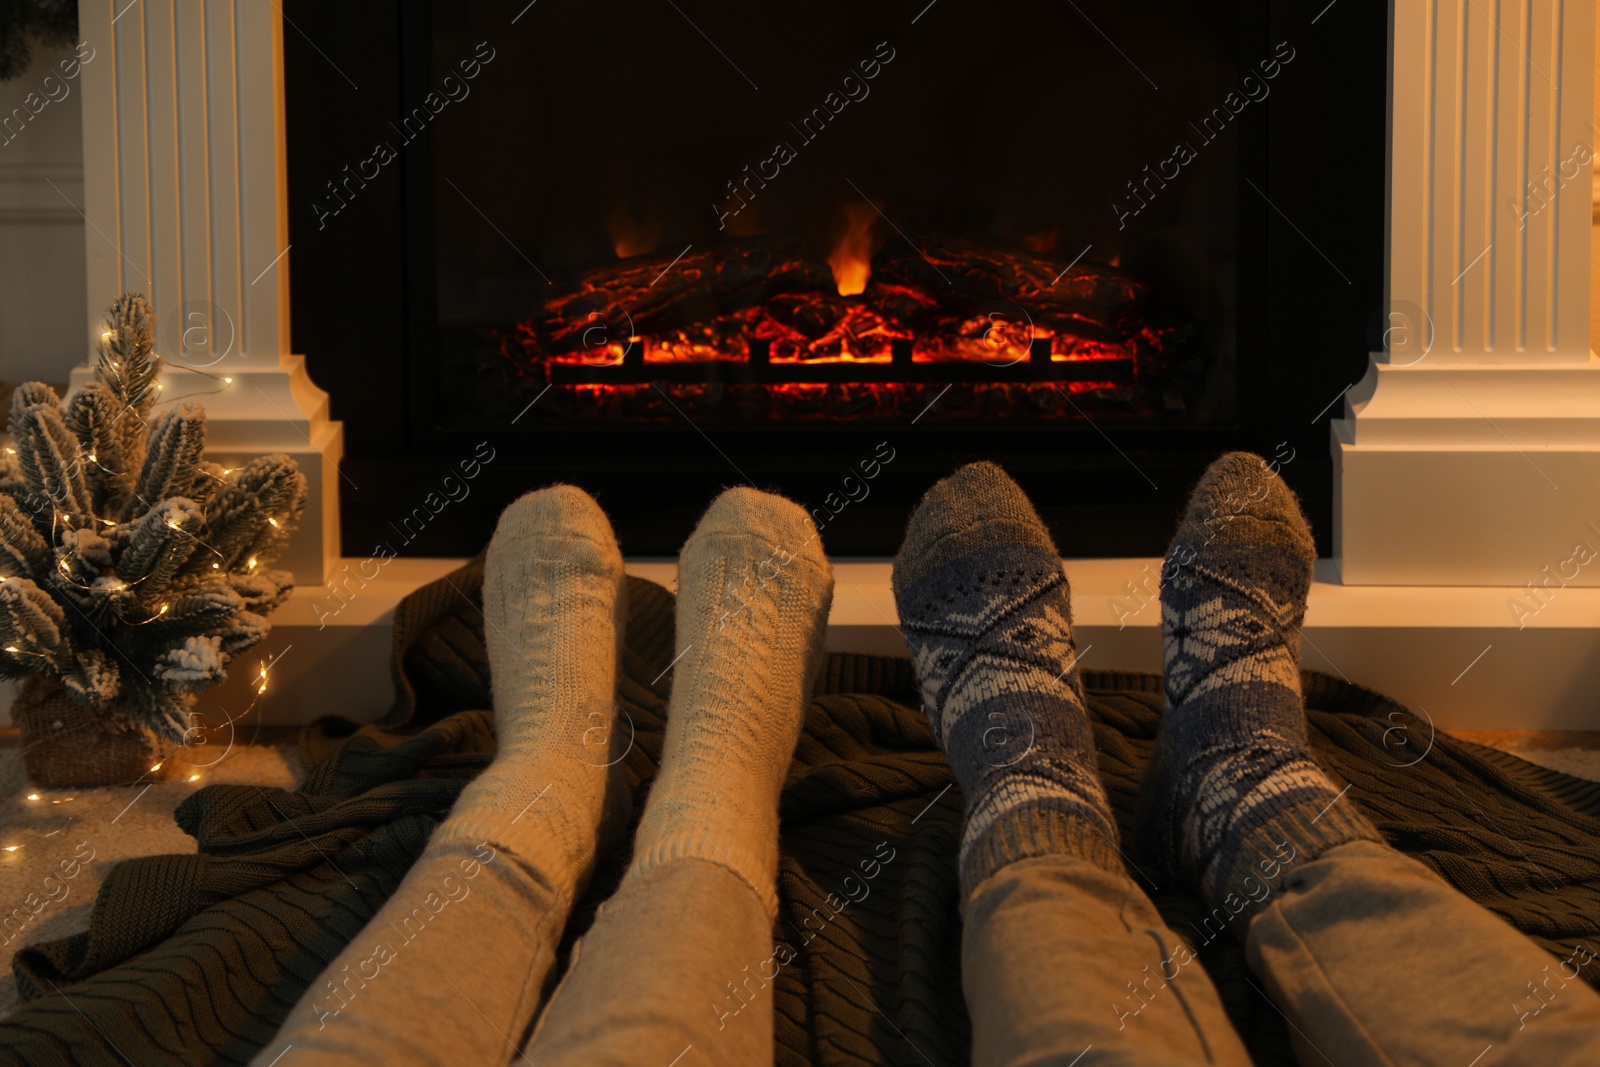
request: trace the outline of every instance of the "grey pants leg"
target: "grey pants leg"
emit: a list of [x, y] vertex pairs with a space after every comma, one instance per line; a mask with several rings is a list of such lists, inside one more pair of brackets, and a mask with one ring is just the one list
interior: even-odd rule
[[571, 903], [508, 850], [458, 841], [431, 842], [391, 898], [302, 997], [275, 1038], [252, 1062], [287, 1067], [402, 1063], [446, 1067], [460, 1064], [503, 1065], [518, 1057], [518, 1047], [537, 1010]]
[[540, 1067], [643, 1065], [647, 1067], [718, 1065], [770, 1065], [773, 1058], [773, 996], [771, 981], [785, 958], [775, 955], [771, 921], [761, 900], [748, 884], [721, 864], [686, 857], [629, 874], [576, 947], [571, 968], [558, 987], [536, 1029], [527, 1056]]
[[1213, 984], [1180, 938], [1166, 927], [1148, 897], [1127, 877], [1070, 855], [1052, 855], [1012, 862], [978, 885], [966, 905], [962, 952], [963, 983], [973, 1027], [973, 1062], [977, 1067], [1120, 1064], [1156, 1067], [1202, 1064], [1248, 1067], [1250, 1059], [1225, 1013]]
[[1307, 865], [1250, 925], [1247, 946], [1250, 963], [1292, 1025], [1300, 1063], [1488, 1066], [1496, 1064], [1600, 1065], [1600, 997], [1586, 981], [1600, 965], [1600, 938], [1564, 958], [1552, 956], [1499, 918], [1470, 901], [1422, 865], [1381, 843], [1362, 841], [1338, 846]]

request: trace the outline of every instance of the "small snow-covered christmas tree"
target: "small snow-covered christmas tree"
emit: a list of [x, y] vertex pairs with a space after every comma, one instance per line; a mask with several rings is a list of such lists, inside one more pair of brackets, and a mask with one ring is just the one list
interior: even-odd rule
[[0, 464], [0, 678], [43, 674], [79, 703], [92, 706], [122, 724], [176, 740], [184, 733], [193, 696], [222, 680], [230, 658], [261, 642], [268, 632], [267, 616], [293, 589], [289, 572], [268, 569], [299, 522], [307, 492], [305, 478], [287, 455], [264, 455], [230, 470], [202, 458], [207, 427], [203, 408], [183, 401], [151, 421], [162, 361], [154, 351], [152, 314], [142, 295], [121, 296], [108, 311], [92, 381], [65, 402], [42, 383], [23, 384], [11, 396], [8, 445]]

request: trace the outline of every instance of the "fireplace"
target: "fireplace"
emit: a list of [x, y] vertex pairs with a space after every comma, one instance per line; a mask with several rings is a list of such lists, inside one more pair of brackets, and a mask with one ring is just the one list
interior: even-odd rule
[[[1265, 99], [1293, 48], [1281, 49], [1239, 94], [1236, 18], [1183, 6], [1141, 31], [1120, 7], [1101, 28], [1118, 37], [1137, 33], [1157, 57], [1185, 56], [1162, 95], [1065, 5], [1009, 3], [989, 12], [1061, 43], [1056, 64], [995, 66], [953, 23], [908, 25], [840, 2], [741, 18], [723, 43], [762, 65], [764, 89], [684, 11], [632, 12], [600, 79], [590, 58], [559, 43], [603, 39], [617, 15], [604, 4], [561, 15], [531, 11], [513, 28], [495, 3], [436, 11], [428, 33], [430, 75], [463, 105], [427, 122], [434, 159], [429, 190], [435, 228], [466, 239], [434, 242], [443, 422], [501, 425], [540, 395], [524, 418], [541, 425], [880, 423], [1125, 419], [1219, 422], [1232, 418], [1236, 237], [1234, 111], [1201, 107], [1234, 91], [1239, 107]], [[1178, 158], [1150, 157], [1195, 115]], [[533, 64], [494, 64], [501, 53], [532, 57]], [[769, 58], [786, 49], [797, 57], [774, 70]], [[547, 167], [567, 153], [581, 165]], [[706, 61], [685, 77], [688, 56]]]
[[[1190, 481], [1216, 452], [1240, 446], [1278, 457], [1325, 540], [1332, 512], [1326, 421], [1382, 340], [1385, 14], [1307, 26], [1300, 11], [1278, 3], [989, 5], [979, 13], [923, 3], [760, 9], [726, 3], [550, 6], [481, 2], [358, 10], [286, 3], [285, 15], [310, 33], [284, 36], [294, 342], [345, 424], [343, 553], [467, 555], [485, 541], [499, 507], [530, 486], [563, 478], [597, 492], [631, 555], [671, 555], [718, 486], [746, 481], [788, 493], [812, 508], [835, 555], [890, 555], [917, 493], [960, 461], [989, 457], [1007, 466], [1039, 504], [1065, 555], [1158, 555]], [[476, 473], [446, 522], [416, 521], [418, 500], [471, 456]]]
[[[1295, 57], [1223, 136], [1235, 139], [1234, 412], [1228, 419], [1090, 409], [1075, 417], [894, 420], [535, 422], [526, 387], [504, 371], [478, 424], [451, 421], [439, 250], [499, 242], [494, 219], [448, 204], [439, 169], [483, 207], [490, 182], [518, 183], [547, 205], [532, 175], [473, 159], [470, 179], [433, 139], [441, 120], [400, 143], [406, 118], [433, 88], [436, 27], [426, 6], [238, 3], [80, 6], [84, 37], [109, 44], [80, 77], [85, 141], [84, 169], [85, 261], [84, 352], [97, 342], [105, 293], [145, 289], [167, 325], [168, 395], [205, 394], [213, 461], [278, 450], [294, 457], [313, 485], [291, 566], [300, 586], [274, 624], [293, 654], [274, 671], [275, 715], [380, 714], [389, 706], [387, 616], [400, 597], [451, 568], [454, 560], [386, 557], [474, 552], [505, 501], [532, 485], [563, 477], [598, 491], [619, 525], [632, 572], [671, 584], [674, 567], [639, 557], [669, 553], [714, 489], [743, 477], [788, 491], [822, 516], [838, 579], [830, 647], [899, 652], [887, 565], [837, 556], [891, 552], [908, 506], [935, 477], [980, 454], [1004, 461], [1041, 506], [1071, 564], [1076, 631], [1102, 669], [1160, 669], [1159, 612], [1139, 610], [1189, 481], [1216, 450], [1247, 446], [1272, 457], [1308, 506], [1323, 552], [1306, 625], [1307, 664], [1382, 689], [1451, 728], [1593, 726], [1595, 572], [1586, 569], [1530, 620], [1527, 584], [1572, 555], [1600, 486], [1600, 365], [1589, 349], [1589, 188], [1572, 180], [1518, 197], [1592, 141], [1595, 5], [1390, 4], [1386, 16], [1367, 5], [1254, 3], [1208, 9], [1237, 32], [1234, 75], [1287, 42]], [[965, 33], [969, 49], [1030, 70], [1049, 63], [1058, 43], [1015, 21], [921, 0], [884, 6], [898, 65], [939, 33]], [[1142, 33], [1104, 17], [1112, 5], [1079, 1], [1082, 38], [1128, 54], [1167, 93], [1166, 62], [1147, 62]], [[1034, 249], [998, 230], [932, 218], [915, 235], [1070, 261], [1071, 245]], [[673, 1], [735, 59], [742, 8]], [[547, 40], [588, 57], [596, 78], [633, 61], [625, 47], [552, 31]], [[606, 230], [553, 283], [623, 263]], [[1163, 280], [1145, 262], [1084, 257], [1145, 284], [1154, 302]], [[904, 192], [857, 178], [863, 200], [899, 219]], [[817, 225], [808, 262], [826, 264], [841, 230], [837, 213]], [[550, 5], [510, 0], [498, 18], [519, 27]], [[451, 63], [494, 40], [469, 21]], [[329, 619], [331, 591], [362, 584], [358, 598]], [[715, 175], [719, 185], [761, 165], [767, 150]], [[232, 339], [221, 364], [200, 366], [214, 336]], [[723, 61], [704, 40], [688, 78]], [[729, 121], [753, 102], [711, 93]], [[1161, 145], [1120, 183], [1172, 157]], [[525, 305], [498, 319], [511, 329], [540, 310]], [[746, 338], [716, 355], [746, 361]], [[486, 100], [478, 88], [439, 114]]]

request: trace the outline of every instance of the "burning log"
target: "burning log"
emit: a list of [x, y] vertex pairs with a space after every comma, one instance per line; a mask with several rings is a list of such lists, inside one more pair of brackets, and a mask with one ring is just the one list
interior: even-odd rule
[[[1153, 327], [1144, 317], [1145, 285], [1118, 269], [950, 240], [919, 238], [917, 248], [898, 240], [872, 258], [824, 264], [798, 243], [755, 238], [679, 254], [635, 257], [586, 272], [501, 343], [536, 365], [541, 382], [584, 387], [619, 387], [656, 381], [714, 387], [879, 385], [988, 382], [1026, 389], [1025, 383], [1130, 383], [1162, 355], [1171, 331]], [[840, 295], [868, 275], [860, 295]]]
[[583, 273], [572, 290], [548, 300], [539, 324], [540, 339], [551, 353], [572, 352], [585, 346], [585, 335], [597, 321], [627, 320], [637, 336], [661, 336], [761, 306], [778, 295], [837, 293], [827, 264], [813, 260], [797, 245], [761, 239], [750, 239], [684, 254], [675, 260], [666, 254], [636, 257]]
[[777, 358], [807, 360], [838, 357], [847, 352], [859, 357], [873, 355], [887, 348], [893, 339], [910, 337], [909, 333], [860, 299], [835, 294], [810, 292], [778, 295], [766, 302], [752, 325], [754, 336], [770, 341], [772, 354]]
[[923, 336], [961, 332], [987, 308], [1021, 317], [1024, 313], [1035, 327], [1107, 343], [1118, 343], [1137, 333], [1144, 325], [1140, 313], [1146, 297], [1146, 287], [1132, 276], [1099, 264], [1073, 264], [1035, 253], [1000, 250], [974, 243], [917, 237], [917, 249], [904, 242], [892, 242], [873, 259], [872, 278], [863, 296], [886, 316]]
[[1030, 359], [999, 366], [973, 361], [954, 361], [906, 363], [852, 361], [771, 363], [758, 358], [744, 361], [716, 360], [628, 364], [603, 366], [558, 361], [550, 364], [550, 382], [557, 385], [610, 385], [662, 383], [821, 384], [1028, 383], [1065, 382], [1123, 383], [1133, 380], [1133, 366], [1129, 360], [1093, 359], [1062, 361]]

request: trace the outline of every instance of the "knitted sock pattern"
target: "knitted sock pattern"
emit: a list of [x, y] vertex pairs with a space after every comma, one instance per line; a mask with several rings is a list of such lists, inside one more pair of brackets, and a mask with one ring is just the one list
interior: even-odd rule
[[1161, 591], [1167, 707], [1156, 749], [1141, 790], [1140, 841], [1174, 874], [1198, 884], [1202, 897], [1241, 933], [1295, 869], [1338, 844], [1357, 839], [1382, 840], [1376, 830], [1313, 760], [1309, 749], [1299, 666], [1299, 638], [1316, 555], [1311, 532], [1292, 492], [1258, 456], [1231, 452], [1213, 463], [1196, 486], [1163, 568]]
[[981, 882], [1006, 864], [1037, 855], [1064, 853], [1082, 856], [1109, 870], [1121, 872], [1115, 823], [1098, 771], [1071, 625], [1070, 594], [1056, 547], [1023, 491], [995, 464], [967, 465], [929, 490], [913, 514], [892, 574], [899, 614], [930, 725], [965, 794], [966, 812], [959, 857], [963, 900]]
[[435, 840], [487, 841], [499, 849], [508, 849], [571, 897], [594, 859], [610, 772], [606, 747], [593, 741], [610, 735], [625, 602], [623, 561], [608, 520], [595, 501], [575, 486], [557, 485], [522, 496], [504, 511], [487, 551], [483, 591], [485, 634], [491, 677], [497, 754], [489, 767], [463, 791], [447, 820], [435, 831]]
[[744, 487], [727, 490], [710, 506], [680, 554], [675, 657], [661, 765], [637, 833], [631, 875], [683, 857], [723, 864], [753, 888], [774, 918], [777, 913], [778, 799], [793, 756], [821, 658], [833, 586], [832, 572], [810, 517], [793, 501]]

